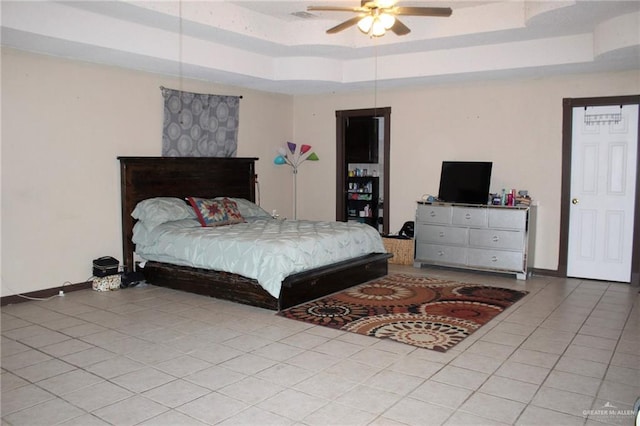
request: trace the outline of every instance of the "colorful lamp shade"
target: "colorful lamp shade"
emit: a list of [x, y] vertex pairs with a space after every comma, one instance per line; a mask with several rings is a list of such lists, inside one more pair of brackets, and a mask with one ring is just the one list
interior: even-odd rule
[[274, 159], [274, 164], [279, 165], [283, 165], [288, 164], [293, 168], [294, 174], [297, 174], [297, 169], [299, 165], [305, 161], [318, 161], [319, 158], [315, 152], [310, 152], [312, 147], [309, 145], [303, 144], [298, 149], [298, 145], [292, 142], [287, 142], [287, 148], [278, 148], [278, 154]]
[[315, 152], [311, 151], [312, 146], [304, 144], [298, 148], [298, 145], [292, 142], [287, 142], [286, 148], [278, 148], [278, 154], [274, 159], [274, 165], [288, 165], [292, 167], [294, 179], [294, 219], [297, 219], [297, 178], [298, 166], [305, 161], [319, 161], [319, 157]]

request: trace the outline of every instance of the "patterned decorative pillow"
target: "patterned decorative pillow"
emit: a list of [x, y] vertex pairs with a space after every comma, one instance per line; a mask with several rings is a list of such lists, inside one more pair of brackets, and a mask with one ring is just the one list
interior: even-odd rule
[[250, 218], [271, 218], [271, 214], [266, 211], [256, 204], [246, 199], [241, 198], [225, 197], [216, 197], [215, 199], [217, 200], [226, 198], [236, 203], [238, 209], [246, 221]]
[[186, 198], [193, 208], [197, 216], [199, 221], [203, 227], [208, 227], [219, 226], [246, 222], [237, 207], [236, 203], [227, 198], [221, 199], [205, 199], [193, 197]]

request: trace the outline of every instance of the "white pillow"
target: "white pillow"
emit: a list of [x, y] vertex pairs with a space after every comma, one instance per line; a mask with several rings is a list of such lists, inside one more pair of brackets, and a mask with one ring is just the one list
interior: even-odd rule
[[220, 199], [227, 198], [235, 202], [241, 215], [247, 220], [254, 218], [270, 218], [272, 214], [270, 214], [259, 206], [252, 202], [248, 200], [242, 198], [222, 197], [218, 197], [215, 199]]
[[141, 221], [139, 221], [134, 224], [133, 231], [132, 242], [137, 245], [147, 245], [153, 243], [154, 239], [151, 238], [151, 234], [149, 230], [145, 227]]
[[144, 200], [138, 203], [132, 213], [132, 217], [140, 221], [149, 231], [161, 224], [166, 222], [184, 219], [195, 219], [196, 215], [192, 208], [182, 199], [171, 197], [158, 197]]

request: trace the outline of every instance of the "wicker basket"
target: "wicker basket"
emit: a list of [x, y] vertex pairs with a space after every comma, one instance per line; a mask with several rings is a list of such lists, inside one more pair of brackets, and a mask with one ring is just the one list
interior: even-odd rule
[[414, 260], [414, 239], [383, 238], [383, 242], [387, 252], [391, 253], [395, 256], [389, 259], [389, 264], [412, 265]]

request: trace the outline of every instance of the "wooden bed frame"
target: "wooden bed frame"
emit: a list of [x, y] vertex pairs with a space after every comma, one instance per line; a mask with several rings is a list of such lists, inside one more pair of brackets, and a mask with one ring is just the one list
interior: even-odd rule
[[[134, 244], [132, 240], [134, 221], [130, 214], [140, 200], [156, 197], [177, 197], [183, 199], [188, 196], [211, 198], [218, 196], [244, 198], [255, 202], [255, 158], [184, 158], [162, 157], [119, 157], [121, 173], [123, 263], [126, 271], [134, 271]], [[386, 275], [388, 271], [387, 261], [393, 255], [385, 253], [376, 253], [291, 275], [284, 280], [279, 298], [274, 298], [253, 279], [230, 273], [174, 265], [149, 261], [141, 270], [146, 280], [151, 284], [178, 289], [274, 310], [283, 309]]]

